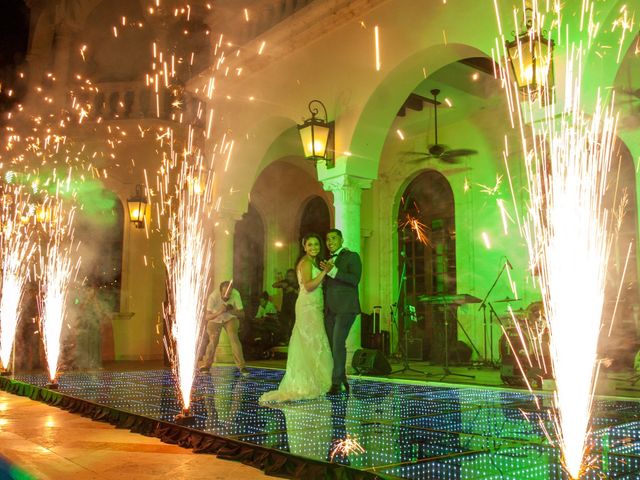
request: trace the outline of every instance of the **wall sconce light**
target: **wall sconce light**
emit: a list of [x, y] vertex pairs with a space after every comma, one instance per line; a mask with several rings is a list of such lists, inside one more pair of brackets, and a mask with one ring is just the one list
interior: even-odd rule
[[543, 34], [532, 27], [532, 20], [530, 15], [531, 9], [525, 9], [525, 31], [511, 41], [506, 43], [506, 47], [512, 69], [519, 88], [522, 92], [540, 93], [544, 85], [553, 86], [553, 40], [545, 38]]
[[147, 211], [148, 205], [146, 197], [143, 194], [143, 186], [139, 184], [136, 187], [136, 193], [134, 196], [127, 199], [130, 222], [137, 228], [144, 228], [145, 224], [145, 219]]
[[60, 212], [59, 207], [54, 207], [51, 202], [44, 201], [46, 202], [37, 205], [29, 206], [26, 217], [35, 216], [35, 221], [41, 224], [46, 224], [55, 223], [59, 220], [60, 216]]
[[[335, 122], [328, 122], [326, 108], [322, 102], [318, 100], [313, 100], [309, 103], [308, 108], [311, 114], [311, 118], [304, 121], [303, 125], [298, 125], [298, 128], [304, 151], [305, 158], [316, 162], [320, 160], [324, 160], [328, 169], [334, 167], [334, 138]], [[319, 115], [321, 107], [324, 114], [324, 119]]]
[[36, 220], [41, 223], [45, 223], [49, 221], [51, 218], [51, 210], [48, 206], [42, 205], [36, 209], [35, 216], [36, 214]]

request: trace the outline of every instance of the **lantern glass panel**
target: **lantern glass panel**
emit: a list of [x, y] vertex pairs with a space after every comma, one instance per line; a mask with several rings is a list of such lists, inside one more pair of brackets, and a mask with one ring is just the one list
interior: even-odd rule
[[324, 158], [326, 153], [326, 149], [330, 130], [329, 126], [325, 124], [320, 124], [316, 122], [306, 122], [299, 130], [300, 136], [302, 141], [305, 157], [311, 159]]
[[146, 210], [146, 202], [141, 200], [132, 200], [134, 199], [128, 201], [129, 213], [130, 218], [131, 222], [138, 223], [143, 223], [145, 218]]
[[552, 63], [551, 52], [552, 45], [549, 40], [542, 38], [532, 38], [529, 34], [525, 34], [520, 37], [519, 41], [510, 42], [507, 46], [508, 53], [510, 61], [518, 86], [523, 89], [529, 87], [535, 88], [546, 84], [551, 85], [553, 80], [550, 75], [551, 61]]

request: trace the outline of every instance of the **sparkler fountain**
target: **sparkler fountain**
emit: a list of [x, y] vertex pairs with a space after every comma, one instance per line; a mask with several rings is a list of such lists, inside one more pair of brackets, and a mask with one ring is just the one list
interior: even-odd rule
[[[159, 116], [160, 90], [173, 100], [171, 104], [171, 118], [180, 123], [187, 138], [178, 142], [174, 129], [168, 128], [156, 136], [163, 154], [163, 161], [157, 177], [155, 190], [160, 197], [156, 211], [158, 224], [168, 236], [163, 245], [163, 260], [166, 268], [168, 300], [164, 312], [167, 335], [164, 340], [178, 388], [178, 395], [182, 404], [182, 413], [175, 418], [178, 423], [189, 424], [194, 421], [190, 409], [193, 384], [197, 365], [198, 347], [203, 331], [206, 301], [210, 283], [210, 272], [212, 256], [212, 242], [206, 230], [214, 204], [218, 209], [220, 200], [213, 202], [214, 165], [218, 152], [226, 156], [227, 166], [234, 146], [225, 134], [221, 142], [212, 148], [210, 160], [205, 161], [200, 142], [211, 139], [214, 121], [214, 110], [208, 107], [201, 97], [192, 119], [184, 113], [179, 80], [193, 67], [196, 57], [204, 53], [207, 59], [212, 52], [185, 51], [179, 41], [171, 47], [161, 40], [153, 43], [153, 66], [147, 77], [147, 84], [156, 97], [156, 115]], [[224, 35], [220, 34], [213, 50], [215, 68], [202, 87], [201, 94], [209, 100], [213, 99], [216, 74], [219, 70], [226, 71], [223, 39]], [[155, 17], [157, 21], [164, 16], [189, 23], [191, 19], [191, 7], [169, 9], [159, 0], [155, 0]], [[147, 182], [147, 192], [152, 199], [154, 193]]]
[[57, 372], [61, 348], [61, 334], [66, 316], [66, 304], [68, 289], [71, 279], [78, 270], [80, 262], [80, 258], [73, 265], [72, 260], [74, 243], [73, 234], [74, 209], [64, 210], [62, 201], [57, 198], [49, 199], [48, 206], [51, 210], [51, 215], [43, 224], [43, 229], [48, 238], [44, 251], [40, 250], [40, 260], [39, 265], [41, 278], [40, 296], [38, 304], [40, 315], [40, 325], [50, 382], [47, 386], [53, 389], [57, 389]]
[[6, 185], [5, 191], [2, 192], [0, 211], [0, 219], [2, 231], [0, 233], [0, 249], [2, 257], [2, 282], [0, 304], [0, 370], [9, 371], [9, 364], [21, 311], [21, 305], [29, 269], [29, 261], [34, 251], [34, 247], [28, 225], [24, 224], [22, 220], [26, 215], [28, 208], [28, 197], [24, 194], [20, 185]]
[[[613, 99], [607, 108], [598, 93], [593, 114], [587, 115], [581, 105], [583, 69], [583, 59], [594, 34], [593, 7], [591, 0], [582, 0], [580, 34], [586, 33], [587, 39], [570, 42], [567, 27], [563, 25], [560, 7], [556, 2], [548, 16], [540, 12], [535, 1], [526, 35], [516, 34], [516, 38], [531, 40], [541, 37], [545, 20], [550, 20], [556, 34], [556, 44], [565, 43], [564, 98], [561, 102], [545, 74], [536, 79], [540, 90], [527, 89], [524, 103], [519, 104], [520, 93], [507, 64], [500, 63], [499, 74], [508, 99], [512, 124], [518, 129], [525, 165], [529, 198], [523, 220], [517, 215], [520, 228], [528, 247], [531, 268], [541, 290], [549, 333], [552, 368], [556, 383], [553, 401], [552, 429], [562, 453], [562, 463], [571, 478], [579, 478], [588, 465], [586, 456], [595, 385], [598, 375], [597, 345], [602, 323], [606, 272], [612, 240], [612, 217], [603, 205], [616, 131], [617, 119], [613, 111]], [[522, 61], [523, 51], [537, 42], [518, 41], [519, 63], [514, 68], [527, 71]], [[539, 50], [533, 53], [544, 64], [551, 65], [551, 49], [546, 52]], [[507, 58], [503, 35], [495, 57]], [[507, 170], [509, 153], [504, 154]], [[537, 113], [541, 120], [532, 122]]]
[[[211, 197], [211, 170], [204, 167], [203, 158], [199, 150], [192, 150], [192, 141], [180, 156], [174, 150], [165, 158], [159, 179], [160, 206], [159, 216], [165, 218], [168, 238], [163, 245], [163, 257], [167, 272], [168, 297], [169, 301], [164, 313], [168, 336], [164, 341], [177, 382], [183, 410], [176, 418], [177, 423], [188, 424], [194, 421], [190, 408], [193, 383], [197, 365], [198, 345], [201, 337], [205, 312], [205, 302], [210, 282], [210, 268], [212, 253], [212, 244], [205, 231]], [[171, 146], [173, 144], [173, 132], [169, 132]], [[189, 129], [190, 141], [194, 131]]]

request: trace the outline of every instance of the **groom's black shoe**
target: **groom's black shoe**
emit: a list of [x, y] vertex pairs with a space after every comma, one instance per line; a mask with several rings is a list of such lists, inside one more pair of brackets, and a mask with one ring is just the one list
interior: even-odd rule
[[330, 390], [326, 393], [329, 395], [337, 395], [341, 393], [341, 385], [338, 385], [332, 384]]
[[350, 391], [350, 387], [349, 383], [345, 380], [344, 379], [343, 384], [347, 393], [347, 395]]

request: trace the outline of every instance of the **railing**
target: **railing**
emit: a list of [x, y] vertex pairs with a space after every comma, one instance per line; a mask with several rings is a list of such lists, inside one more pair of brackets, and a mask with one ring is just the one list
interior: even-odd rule
[[89, 105], [87, 120], [91, 121], [125, 119], [158, 119], [178, 122], [186, 124], [195, 123], [202, 126], [206, 117], [206, 105], [189, 93], [180, 88], [173, 89], [173, 94], [163, 88], [158, 95], [141, 81], [139, 82], [112, 82], [96, 84], [91, 90], [80, 90], [79, 101]]
[[[137, 82], [108, 82], [96, 84], [91, 87], [78, 85], [74, 90], [78, 98], [84, 105], [89, 104], [87, 121], [127, 119], [158, 119], [188, 124], [194, 123], [200, 127], [204, 126], [206, 117], [206, 105], [188, 92], [179, 87], [169, 91], [163, 88], [157, 96], [153, 89], [145, 85], [143, 81]], [[252, 40], [313, 2], [315, 0], [266, 0], [250, 12], [251, 22], [241, 22], [240, 42], [244, 43]]]

